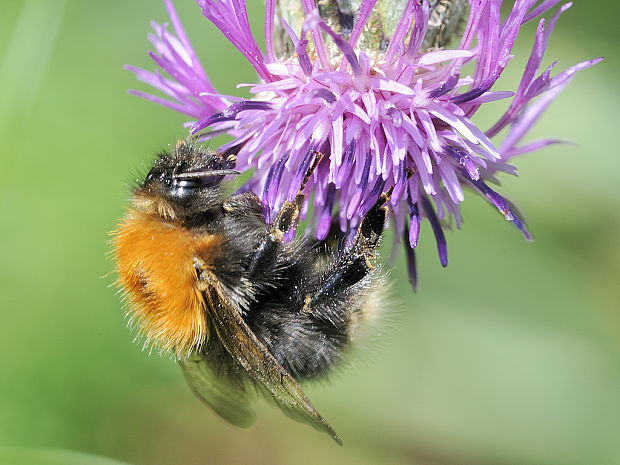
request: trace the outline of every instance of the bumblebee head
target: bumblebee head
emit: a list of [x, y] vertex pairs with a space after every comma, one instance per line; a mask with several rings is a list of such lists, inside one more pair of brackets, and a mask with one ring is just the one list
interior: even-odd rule
[[207, 211], [215, 206], [221, 199], [220, 186], [226, 175], [236, 175], [241, 173], [234, 169], [236, 157], [232, 154], [226, 156], [211, 150], [180, 140], [176, 145], [173, 154], [165, 152], [160, 154], [158, 159], [143, 181], [134, 192], [134, 203], [139, 209], [148, 213], [155, 213], [166, 219], [174, 219], [193, 216]]

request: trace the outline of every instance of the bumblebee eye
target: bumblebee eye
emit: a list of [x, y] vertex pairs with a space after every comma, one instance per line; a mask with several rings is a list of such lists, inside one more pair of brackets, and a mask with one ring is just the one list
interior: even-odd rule
[[151, 169], [145, 178], [144, 183], [145, 184], [155, 181], [160, 181], [169, 184], [170, 178], [162, 168], [158, 166]]

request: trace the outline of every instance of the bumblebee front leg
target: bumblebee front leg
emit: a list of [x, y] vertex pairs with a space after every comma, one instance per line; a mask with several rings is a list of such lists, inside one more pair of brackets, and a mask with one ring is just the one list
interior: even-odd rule
[[302, 207], [305, 196], [302, 192], [315, 169], [322, 159], [324, 155], [316, 151], [312, 150], [308, 153], [314, 154], [314, 160], [307, 170], [293, 202], [287, 201], [283, 204], [277, 217], [271, 226], [271, 230], [282, 234], [283, 235], [287, 233], [297, 226], [299, 219], [300, 212]]
[[311, 175], [321, 160], [324, 155], [319, 152], [311, 151], [314, 155], [314, 160], [306, 172], [294, 201], [286, 201], [282, 207], [277, 217], [271, 225], [266, 236], [257, 249], [251, 260], [248, 269], [249, 276], [252, 280], [270, 268], [277, 258], [282, 241], [285, 235], [294, 231], [298, 223], [301, 210], [305, 197], [302, 192]]

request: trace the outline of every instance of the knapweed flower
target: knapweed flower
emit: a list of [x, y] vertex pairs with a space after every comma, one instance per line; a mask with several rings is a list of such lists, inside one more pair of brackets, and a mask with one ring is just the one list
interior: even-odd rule
[[[169, 32], [166, 25], [153, 24], [154, 33], [149, 37], [156, 50], [150, 54], [161, 70], [151, 72], [128, 66], [142, 80], [164, 93], [167, 99], [132, 90], [137, 95], [193, 117], [190, 133], [200, 133], [203, 140], [225, 133], [232, 139], [218, 150], [237, 149], [237, 170], [255, 169], [247, 187], [258, 195], [269, 212], [277, 212], [286, 200], [293, 200], [316, 150], [325, 155], [307, 186], [314, 206], [310, 223], [318, 240], [324, 239], [335, 221], [344, 233], [354, 229], [382, 192], [392, 189], [390, 214], [398, 230], [404, 237], [412, 281], [416, 280], [414, 249], [417, 245], [421, 220], [427, 218], [434, 233], [442, 266], [448, 264], [444, 226], [454, 224], [460, 226], [459, 204], [464, 200], [463, 186], [481, 194], [529, 240], [529, 232], [514, 206], [489, 185], [500, 171], [514, 174], [515, 168], [507, 163], [513, 156], [533, 151], [558, 141], [546, 139], [519, 145], [523, 137], [576, 72], [597, 63], [598, 59], [582, 62], [551, 77], [554, 64], [539, 72], [547, 44], [558, 18], [571, 4], [564, 4], [547, 20], [541, 16], [559, 4], [559, 0], [516, 0], [506, 18], [500, 17], [501, 0], [469, 0], [469, 13], [456, 46], [451, 49], [425, 49], [423, 45], [432, 11], [427, 1], [407, 1], [389, 38], [383, 33], [379, 45], [372, 49], [359, 38], [377, 23], [371, 19], [377, 0], [362, 0], [349, 30], [336, 32], [322, 18], [313, 0], [300, 0], [303, 17], [300, 30], [280, 19], [294, 54], [277, 53], [274, 40], [276, 0], [266, 0], [264, 52], [252, 34], [244, 0], [197, 0], [203, 13], [254, 66], [260, 81], [248, 87], [253, 99], [242, 99], [218, 93], [207, 77], [169, 0], [165, 0], [174, 33]], [[518, 87], [514, 92], [494, 89], [496, 82], [511, 60], [512, 49], [522, 25], [538, 19], [533, 48]], [[509, 100], [508, 108], [493, 127], [484, 131], [473, 122], [471, 117], [490, 101]], [[499, 145], [491, 139], [505, 128], [509, 129]], [[461, 72], [467, 65], [471, 75]]]

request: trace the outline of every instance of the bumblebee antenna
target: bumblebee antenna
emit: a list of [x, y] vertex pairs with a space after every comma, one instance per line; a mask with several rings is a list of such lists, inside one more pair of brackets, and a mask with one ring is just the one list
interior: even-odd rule
[[188, 172], [180, 173], [172, 175], [172, 179], [195, 179], [216, 176], [235, 175], [239, 175], [242, 173], [236, 170], [230, 169], [223, 169], [219, 170], [206, 170], [202, 171]]

